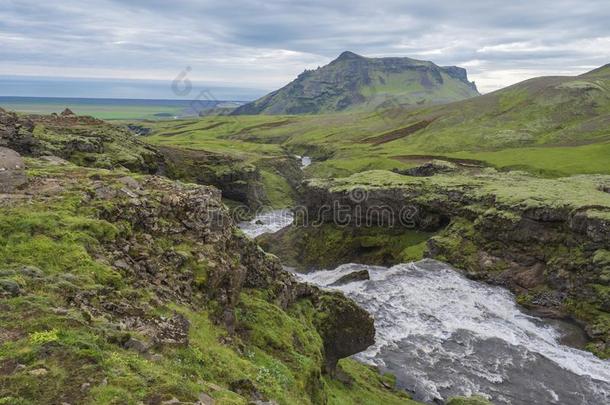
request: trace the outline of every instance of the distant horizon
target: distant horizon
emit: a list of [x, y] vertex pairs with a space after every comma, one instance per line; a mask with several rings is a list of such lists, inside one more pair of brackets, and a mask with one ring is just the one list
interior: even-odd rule
[[86, 97], [42, 96], [24, 96], [4, 95], [0, 95], [0, 100], [5, 99], [40, 99], [59, 100], [63, 99], [68, 100], [111, 100], [134, 101], [155, 101], [164, 102], [168, 101], [175, 102], [193, 103], [202, 101], [207, 102], [238, 102], [245, 103], [252, 100], [225, 99], [205, 100], [170, 98], [137, 98], [115, 97]]
[[0, 75], [0, 96], [9, 97], [42, 97], [65, 98], [115, 99], [166, 100], [252, 101], [268, 93], [268, 89], [221, 85], [214, 83], [191, 80], [175, 82], [180, 76], [160, 80], [112, 78], [57, 77], [40, 76]]
[[[12, 75], [0, 75], [0, 91], [10, 88], [16, 89], [14, 94], [1, 93], [0, 97], [27, 98], [54, 98], [77, 99], [137, 100], [176, 101], [225, 101], [246, 102], [253, 101], [270, 93], [289, 83], [292, 79], [274, 88], [266, 89], [224, 85], [217, 83], [208, 83], [197, 81], [191, 81], [192, 89], [187, 95], [183, 96], [176, 95], [171, 89], [176, 77], [170, 80], [152, 79], [140, 79], [97, 77], [40, 76]], [[588, 66], [575, 73], [554, 74], [550, 72], [522, 79], [527, 80], [531, 78], [543, 76], [577, 76], [606, 65], [610, 63], [605, 63], [595, 67]], [[484, 91], [470, 74], [468, 67], [454, 65], [466, 69], [469, 80], [475, 82], [481, 95], [490, 93], [520, 82], [513, 83], [492, 90]], [[187, 98], [194, 95], [199, 98]]]

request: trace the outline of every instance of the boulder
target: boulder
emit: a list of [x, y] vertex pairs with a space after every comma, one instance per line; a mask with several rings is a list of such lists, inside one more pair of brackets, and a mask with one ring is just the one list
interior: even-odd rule
[[239, 379], [241, 380], [232, 381], [229, 385], [229, 390], [230, 390], [240, 395], [253, 401], [260, 401], [264, 399], [263, 395], [257, 388], [251, 380], [247, 379]]
[[347, 284], [358, 281], [369, 280], [370, 278], [369, 272], [366, 270], [361, 270], [359, 271], [355, 271], [345, 275], [341, 277], [331, 284], [331, 286], [338, 286]]
[[323, 315], [316, 318], [315, 325], [323, 340], [325, 356], [325, 372], [334, 377], [336, 373], [338, 360], [355, 354], [365, 350], [375, 342], [375, 332], [374, 321], [370, 314], [339, 292], [326, 292], [317, 296], [311, 297], [316, 309]]
[[404, 175], [419, 177], [427, 177], [432, 176], [439, 173], [445, 173], [452, 172], [457, 170], [457, 166], [453, 163], [445, 161], [439, 160], [435, 160], [416, 167], [410, 168], [403, 170], [394, 169], [394, 172]]
[[60, 115], [64, 117], [70, 116], [74, 116], [76, 115], [73, 111], [68, 108], [65, 108]]
[[0, 296], [7, 297], [16, 297], [22, 294], [22, 290], [18, 283], [12, 280], [8, 279], [0, 280]]
[[216, 402], [211, 396], [206, 393], [201, 393], [198, 398], [198, 402], [195, 403], [198, 405], [215, 405], [215, 401]]
[[34, 124], [30, 119], [21, 117], [14, 113], [8, 112], [0, 111], [0, 146], [12, 149], [21, 154], [26, 155], [34, 154], [39, 148], [39, 141], [33, 137]]
[[18, 187], [26, 183], [27, 181], [24, 161], [18, 153], [8, 148], [0, 147], [0, 193], [11, 193]]

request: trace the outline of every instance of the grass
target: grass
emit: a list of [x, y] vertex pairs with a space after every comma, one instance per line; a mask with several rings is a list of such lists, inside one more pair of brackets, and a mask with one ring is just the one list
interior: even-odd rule
[[499, 173], [493, 169], [487, 169], [478, 174], [459, 173], [438, 175], [426, 178], [406, 176], [382, 170], [377, 170], [358, 173], [348, 177], [331, 180], [323, 179], [311, 179], [310, 184], [314, 186], [327, 187], [334, 191], [348, 191], [356, 187], [373, 189], [396, 188], [404, 188], [431, 199], [439, 191], [446, 192], [450, 190], [466, 192], [469, 197], [477, 201], [494, 196], [497, 207], [530, 208], [537, 207], [566, 208], [573, 209], [595, 205], [610, 208], [610, 194], [599, 190], [601, 184], [606, 184], [609, 180], [608, 176], [577, 176], [554, 179], [539, 178], [522, 172]]
[[29, 99], [25, 100], [14, 99], [4, 100], [0, 99], [0, 106], [7, 110], [12, 110], [23, 113], [32, 114], [42, 114], [61, 113], [65, 108], [69, 108], [77, 114], [92, 116], [99, 119], [110, 120], [141, 120], [145, 119], [150, 120], [171, 119], [175, 116], [180, 116], [185, 108], [188, 108], [188, 103], [184, 106], [177, 106], [161, 101], [151, 104], [150, 100], [144, 100], [142, 103], [137, 100], [121, 101], [120, 103], [114, 103], [110, 100], [99, 99], [95, 100], [63, 99], [59, 100], [42, 98], [34, 100]]

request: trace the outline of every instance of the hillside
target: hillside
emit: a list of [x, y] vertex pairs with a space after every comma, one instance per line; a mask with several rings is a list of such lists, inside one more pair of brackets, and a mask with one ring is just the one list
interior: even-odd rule
[[479, 94], [474, 83], [468, 81], [466, 70], [455, 66], [441, 67], [429, 62], [406, 58], [368, 58], [349, 52], [343, 52], [339, 57], [326, 66], [300, 74], [296, 79], [284, 87], [261, 98], [236, 109], [233, 115], [274, 114], [308, 114], [325, 113], [349, 110], [371, 110], [393, 106], [411, 107], [443, 103], [474, 97]]
[[[71, 115], [26, 117], [0, 111], [0, 354], [0, 404], [155, 404], [230, 405], [257, 403], [298, 404], [334, 404], [361, 403], [416, 404], [405, 394], [393, 389], [393, 378], [347, 358], [374, 343], [374, 323], [369, 314], [341, 294], [326, 292], [298, 282], [284, 270], [278, 259], [265, 253], [236, 227], [216, 188], [183, 183], [147, 174], [154, 167], [135, 164], [151, 157], [162, 160], [156, 151], [121, 129], [90, 118]], [[116, 156], [122, 141], [132, 154]], [[56, 152], [72, 162], [52, 154]]]
[[[489, 94], [449, 104], [417, 108], [395, 107], [368, 112], [363, 111], [310, 116], [251, 116], [209, 117], [203, 120], [173, 122], [162, 125], [154, 124], [151, 142], [202, 149], [215, 148], [220, 139], [225, 144], [248, 144], [250, 149], [268, 147], [279, 148], [314, 157], [314, 164], [307, 168], [306, 174], [318, 176], [342, 176], [365, 170], [403, 168], [411, 167], [436, 158], [502, 169], [519, 169], [550, 177], [590, 173], [609, 173], [610, 139], [610, 66], [605, 66], [588, 73], [572, 77], [542, 77], [528, 80]], [[192, 131], [177, 133], [172, 127], [187, 127]]]

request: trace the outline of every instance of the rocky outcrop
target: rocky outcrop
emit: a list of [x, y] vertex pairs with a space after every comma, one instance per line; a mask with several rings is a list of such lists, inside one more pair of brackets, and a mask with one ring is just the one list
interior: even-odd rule
[[399, 174], [420, 177], [427, 177], [432, 176], [436, 174], [443, 173], [448, 173], [457, 170], [457, 166], [450, 162], [442, 161], [438, 160], [434, 160], [434, 161], [426, 163], [420, 166], [415, 167], [402, 170], [393, 170], [394, 172]]
[[267, 199], [260, 170], [256, 167], [229, 156], [200, 150], [191, 150], [168, 147], [160, 147], [159, 149], [166, 161], [166, 167], [165, 174], [170, 178], [188, 181], [195, 183], [212, 185], [220, 189], [224, 197], [236, 201], [243, 203], [249, 207], [256, 209], [266, 204]]
[[33, 135], [34, 124], [32, 120], [18, 116], [16, 113], [0, 111], [0, 146], [6, 147], [14, 150], [21, 154], [28, 155], [39, 154], [41, 151], [41, 143]]
[[0, 147], [0, 193], [9, 193], [14, 191], [17, 187], [21, 186], [27, 182], [25, 171], [25, 163], [18, 153], [8, 148]]
[[[133, 231], [128, 235], [118, 238], [109, 245], [109, 260], [113, 266], [133, 279], [137, 289], [149, 289], [153, 285], [159, 299], [190, 304], [197, 301], [198, 294], [203, 293], [207, 302], [212, 301], [217, 304], [216, 319], [225, 325], [229, 331], [234, 331], [237, 325], [234, 310], [244, 289], [267, 290], [269, 298], [284, 310], [301, 300], [310, 300], [318, 312], [316, 326], [324, 342], [325, 370], [333, 374], [338, 360], [364, 350], [374, 342], [373, 320], [368, 313], [341, 294], [324, 292], [313, 286], [297, 282], [291, 274], [284, 271], [278, 259], [266, 254], [250, 239], [234, 232], [234, 224], [221, 202], [219, 190], [211, 187], [178, 184], [159, 177], [153, 177], [141, 183], [129, 178], [120, 180], [125, 185], [120, 189], [110, 189], [101, 181], [93, 182], [90, 199], [112, 201], [111, 207], [101, 214], [108, 221], [129, 223]], [[216, 263], [205, 275], [206, 284], [197, 284], [197, 274], [187, 271], [176, 272], [172, 269], [188, 267], [189, 259], [174, 250], [159, 251], [151, 241], [170, 238], [175, 244], [196, 243], [206, 247], [205, 261]], [[120, 309], [124, 304], [111, 305], [113, 297], [104, 297], [105, 305]], [[159, 332], [155, 332], [153, 340], [158, 340]], [[158, 326], [151, 329], [158, 331]]]
[[8, 147], [25, 156], [38, 156], [54, 155], [80, 165], [111, 169], [117, 167], [125, 167], [131, 170], [147, 173], [156, 173], [163, 169], [163, 158], [154, 148], [138, 140], [127, 130], [87, 116], [78, 116], [66, 109], [61, 115], [34, 115], [24, 116], [9, 112], [0, 112], [0, 146]]
[[286, 183], [289, 189], [295, 189], [299, 186], [302, 179], [302, 174], [297, 159], [290, 157], [278, 157], [260, 160], [250, 163], [229, 155], [200, 150], [195, 150], [170, 147], [160, 147], [159, 149], [166, 161], [165, 174], [170, 178], [183, 180], [199, 184], [213, 185], [221, 190], [223, 197], [243, 204], [252, 210], [271, 205], [269, 194], [269, 189], [276, 185], [266, 183], [265, 175], [270, 173]]
[[374, 343], [375, 331], [372, 317], [351, 300], [346, 300], [342, 293], [325, 293], [315, 295], [313, 301], [321, 316], [316, 317], [316, 326], [324, 341], [326, 371], [334, 375], [337, 362], [340, 359], [362, 351]]

